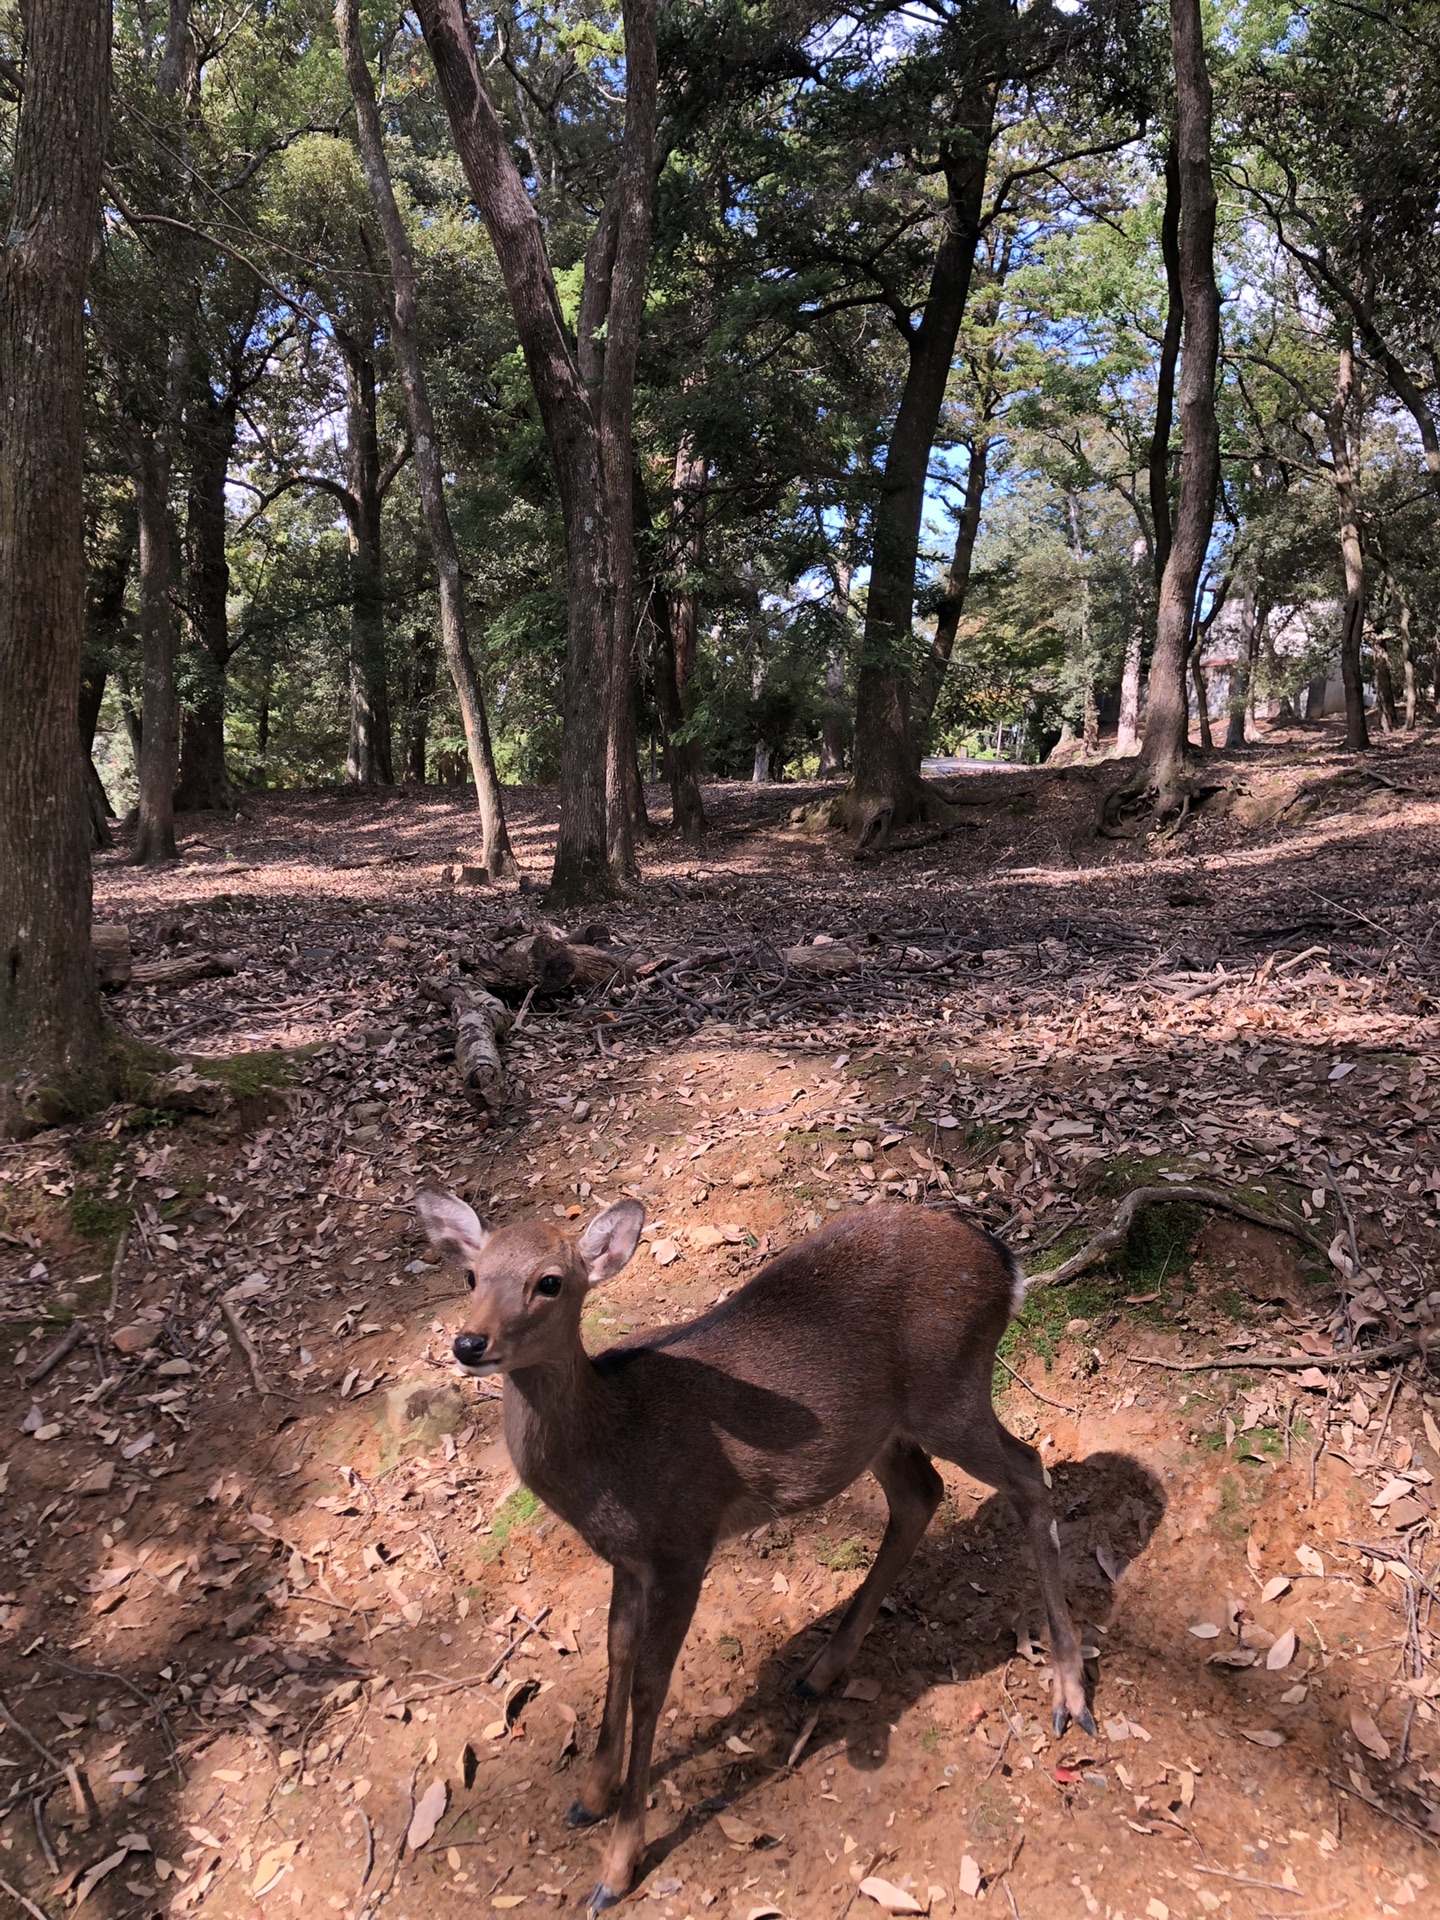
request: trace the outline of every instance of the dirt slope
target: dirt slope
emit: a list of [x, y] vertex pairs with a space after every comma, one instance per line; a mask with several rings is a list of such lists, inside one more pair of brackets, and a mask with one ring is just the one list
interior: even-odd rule
[[[969, 789], [971, 826], [865, 865], [789, 822], [809, 790], [718, 788], [709, 796], [720, 830], [702, 855], [652, 848], [644, 893], [605, 915], [617, 946], [672, 963], [574, 1002], [535, 1003], [509, 1049], [513, 1105], [488, 1133], [459, 1096], [444, 1016], [420, 991], [535, 900], [449, 884], [473, 827], [454, 796], [260, 798], [240, 823], [205, 822], [161, 876], [101, 864], [96, 912], [129, 923], [137, 951], [234, 950], [238, 976], [115, 998], [130, 1027], [228, 1076], [234, 1104], [211, 1120], [127, 1108], [0, 1153], [0, 1299], [7, 1465], [0, 1501], [0, 1883], [52, 1920], [77, 1898], [95, 1915], [429, 1914], [584, 1907], [605, 1834], [565, 1832], [574, 1756], [593, 1737], [604, 1678], [605, 1570], [512, 1482], [493, 1390], [456, 1382], [446, 1356], [462, 1305], [419, 1241], [407, 1203], [418, 1183], [452, 1183], [502, 1219], [543, 1208], [574, 1217], [625, 1188], [646, 1200], [649, 1238], [586, 1323], [592, 1343], [694, 1314], [832, 1211], [885, 1195], [970, 1209], [1040, 1272], [1076, 1249], [1134, 1185], [1201, 1181], [1286, 1224], [1274, 1229], [1182, 1203], [1145, 1213], [1118, 1262], [1033, 1296], [1006, 1349], [1002, 1410], [1052, 1467], [1070, 1592], [1095, 1649], [1097, 1741], [1049, 1737], [1037, 1590], [1006, 1506], [947, 1468], [947, 1501], [851, 1675], [811, 1725], [786, 1683], [850, 1593], [880, 1534], [884, 1502], [868, 1478], [828, 1509], [723, 1549], [712, 1569], [658, 1743], [649, 1863], [631, 1903], [659, 1916], [879, 1913], [857, 1882], [878, 1873], [933, 1913], [968, 1912], [973, 1897], [1025, 1919], [1436, 1911], [1440, 1793], [1433, 1602], [1440, 1393], [1421, 1356], [1370, 1364], [1366, 1348], [1424, 1340], [1436, 1311], [1440, 757], [1433, 738], [1387, 746], [1361, 775], [1324, 738], [1226, 762], [1231, 788], [1168, 847], [1096, 840], [1100, 775], [1003, 774]], [[542, 794], [516, 805], [521, 858], [539, 874], [552, 824]], [[418, 1853], [401, 1847], [413, 1804], [443, 1780], [446, 1809]], [[827, 972], [782, 957], [819, 933], [850, 955]], [[24, 1381], [79, 1313], [88, 1334], [34, 1387]]]

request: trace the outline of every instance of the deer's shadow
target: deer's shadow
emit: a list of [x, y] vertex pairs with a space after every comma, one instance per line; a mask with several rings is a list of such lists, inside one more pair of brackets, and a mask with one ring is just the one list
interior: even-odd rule
[[[844, 1698], [845, 1679], [818, 1701], [800, 1701], [790, 1684], [837, 1625], [850, 1594], [766, 1655], [744, 1695], [723, 1718], [696, 1713], [681, 1680], [681, 1710], [656, 1758], [655, 1779], [716, 1764], [718, 1786], [649, 1845], [647, 1873], [713, 1818], [784, 1768], [809, 1714], [818, 1710], [818, 1722], [797, 1765], [821, 1751], [861, 1772], [877, 1772], [889, 1758], [892, 1723], [936, 1688], [966, 1683], [1016, 1657], [1016, 1621], [1037, 1631], [1043, 1619], [1039, 1587], [1020, 1521], [1005, 1496], [992, 1493], [969, 1518], [948, 1522], [937, 1515], [861, 1648], [850, 1674], [879, 1682], [877, 1698]], [[1096, 1555], [1097, 1547], [1123, 1565], [1143, 1554], [1164, 1515], [1165, 1499], [1156, 1475], [1132, 1456], [1103, 1452], [1053, 1468], [1053, 1486], [1067, 1592], [1076, 1624], [1103, 1622], [1113, 1605], [1113, 1588]], [[755, 1758], [737, 1761], [725, 1742], [742, 1730]], [[1090, 1670], [1097, 1695], [1104, 1687], [1103, 1664]], [[737, 1618], [733, 1631], [743, 1644], [747, 1622]]]

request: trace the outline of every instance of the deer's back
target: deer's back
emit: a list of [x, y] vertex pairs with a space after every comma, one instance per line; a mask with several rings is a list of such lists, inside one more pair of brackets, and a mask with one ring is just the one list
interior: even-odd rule
[[924, 1431], [936, 1414], [988, 1402], [994, 1350], [1015, 1305], [1016, 1271], [1000, 1245], [954, 1217], [907, 1208], [879, 1206], [845, 1216], [778, 1256], [729, 1300], [694, 1322], [633, 1338], [595, 1357], [617, 1469], [605, 1475], [655, 1527], [677, 1539], [718, 1507], [725, 1511], [717, 1533], [727, 1533], [828, 1500], [854, 1480], [893, 1433]]

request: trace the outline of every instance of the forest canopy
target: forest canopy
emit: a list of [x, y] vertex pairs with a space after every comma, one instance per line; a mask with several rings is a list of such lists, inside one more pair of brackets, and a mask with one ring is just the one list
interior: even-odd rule
[[[825, 820], [867, 842], [948, 807], [921, 769], [931, 756], [1138, 756], [1122, 810], [1182, 811], [1194, 752], [1344, 709], [1348, 746], [1414, 723], [1434, 696], [1440, 361], [1436, 313], [1440, 18], [1425, 4], [1202, 5], [1196, 0], [932, 0], [829, 8], [778, 0], [502, 7], [212, 0], [64, 0], [65, 42], [102, 37], [88, 70], [9, 14], [0, 26], [0, 108], [9, 226], [62, 187], [87, 256], [49, 261], [84, 344], [73, 378], [81, 526], [57, 509], [15, 552], [36, 577], [83, 530], [83, 622], [69, 621], [44, 690], [14, 652], [15, 726], [36, 703], [76, 707], [92, 835], [133, 814], [137, 862], [174, 857], [176, 811], [232, 808], [259, 788], [474, 782], [486, 870], [511, 875], [503, 784], [559, 782], [558, 892], [602, 892], [635, 880], [650, 779], [669, 780], [673, 832], [704, 835], [703, 779], [834, 779]], [[30, 378], [23, 248], [10, 246], [11, 398]], [[73, 179], [44, 157], [58, 110], [88, 127]], [[11, 438], [6, 486], [26, 491], [24, 438]]]

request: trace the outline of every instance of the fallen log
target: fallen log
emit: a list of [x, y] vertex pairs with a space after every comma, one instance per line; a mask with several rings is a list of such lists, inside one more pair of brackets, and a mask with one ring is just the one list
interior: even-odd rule
[[467, 1094], [488, 1118], [499, 1116], [506, 1098], [505, 1072], [499, 1045], [513, 1024], [513, 1016], [502, 1000], [482, 989], [459, 983], [427, 982], [423, 989], [427, 996], [448, 1009], [455, 1027], [455, 1056]]
[[132, 976], [129, 925], [119, 924], [92, 924], [92, 951], [100, 986], [105, 987], [122, 987], [129, 983]]
[[545, 932], [531, 932], [501, 948], [483, 950], [461, 965], [492, 993], [511, 998], [521, 998], [532, 990], [543, 998], [603, 985], [618, 975], [629, 977], [631, 970], [627, 957], [616, 950], [555, 937]]
[[134, 962], [130, 968], [129, 983], [133, 986], [179, 987], [205, 978], [234, 975], [240, 971], [241, 960], [237, 955], [202, 952], [189, 955]]

